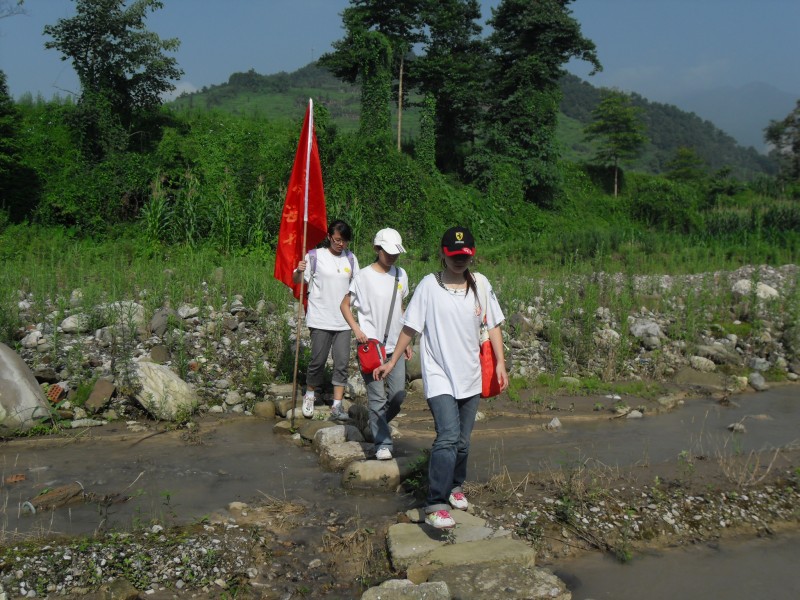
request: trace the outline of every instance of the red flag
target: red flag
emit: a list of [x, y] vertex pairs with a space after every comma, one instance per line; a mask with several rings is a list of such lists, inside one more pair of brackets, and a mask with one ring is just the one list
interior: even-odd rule
[[300, 298], [300, 284], [293, 284], [292, 276], [297, 264], [304, 256], [307, 248], [314, 248], [327, 236], [327, 220], [321, 167], [313, 120], [313, 104], [310, 99], [308, 105], [283, 208], [274, 268], [274, 277], [292, 288], [295, 298]]

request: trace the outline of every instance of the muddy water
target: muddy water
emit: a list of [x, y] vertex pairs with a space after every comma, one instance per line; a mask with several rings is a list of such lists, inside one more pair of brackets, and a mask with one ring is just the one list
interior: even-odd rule
[[[154, 435], [126, 433], [124, 425], [92, 430], [90, 439], [11, 441], [0, 445], [0, 463], [3, 481], [16, 474], [25, 474], [25, 481], [2, 486], [2, 532], [7, 540], [17, 534], [45, 532], [70, 535], [91, 533], [100, 528], [126, 529], [153, 521], [170, 524], [186, 524], [223, 509], [232, 501], [263, 501], [265, 495], [280, 499], [303, 500], [314, 510], [368, 516], [390, 514], [404, 507], [405, 499], [391, 495], [361, 496], [344, 493], [339, 475], [320, 471], [315, 453], [299, 449], [282, 436], [272, 435], [270, 422], [247, 418], [201, 423], [199, 435], [188, 444], [177, 431]], [[75, 482], [80, 482], [86, 492], [102, 497], [121, 495], [130, 499], [123, 503], [104, 502], [80, 503], [53, 511], [40, 511], [36, 516], [26, 512], [24, 503], [42, 492]]]
[[[187, 442], [178, 431], [152, 435], [127, 433], [124, 424], [90, 431], [71, 440], [16, 440], [0, 444], [0, 467], [2, 471], [2, 540], [39, 532], [72, 535], [90, 533], [101, 528], [125, 529], [155, 520], [161, 523], [186, 524], [225, 507], [231, 500], [250, 502], [268, 496], [303, 501], [320, 514], [385, 516], [408, 507], [408, 499], [393, 495], [356, 495], [342, 490], [339, 475], [320, 471], [315, 453], [297, 448], [284, 437], [271, 434], [271, 423], [250, 418], [203, 421], [199, 434]], [[717, 452], [745, 452], [795, 444], [800, 441], [800, 415], [797, 385], [738, 397], [726, 408], [710, 399], [693, 399], [672, 413], [639, 420], [571, 420], [569, 413], [562, 414], [563, 429], [548, 433], [541, 428], [551, 417], [497, 417], [478, 424], [472, 439], [470, 479], [484, 481], [505, 467], [516, 474], [592, 457], [608, 465], [631, 465], [673, 461], [684, 452], [713, 458]], [[800, 535], [779, 535], [772, 539], [674, 551], [638, 557], [625, 566], [596, 555], [554, 566], [568, 583], [576, 599], [605, 598], [647, 598], [800, 598], [794, 558], [800, 554]], [[76, 482], [98, 497], [120, 495], [131, 498], [125, 503], [88, 503], [31, 515], [22, 509], [24, 503], [43, 491]], [[429, 445], [434, 435], [429, 416], [414, 410], [396, 443], [396, 454], [412, 456]], [[726, 426], [743, 421], [747, 434], [732, 436]], [[10, 477], [22, 475], [25, 481], [5, 483]]]
[[636, 557], [629, 564], [622, 564], [609, 557], [593, 555], [558, 565], [553, 571], [567, 583], [574, 600], [604, 599], [625, 600], [673, 600], [677, 598], [692, 600], [723, 598], [730, 600], [762, 599], [777, 600], [795, 600], [800, 597], [800, 579], [797, 575], [797, 558], [800, 554], [800, 534], [779, 534], [773, 538], [752, 540], [742, 543], [724, 542], [719, 544], [650, 554]]

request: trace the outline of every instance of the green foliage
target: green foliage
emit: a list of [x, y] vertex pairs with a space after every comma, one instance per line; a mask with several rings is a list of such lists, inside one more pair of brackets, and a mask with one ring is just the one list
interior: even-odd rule
[[686, 183], [694, 183], [703, 180], [706, 175], [705, 166], [705, 161], [699, 156], [694, 148], [684, 147], [679, 147], [674, 156], [666, 165], [666, 176], [675, 181]]
[[[590, 62], [597, 71], [601, 68], [592, 42], [582, 36], [578, 22], [572, 18], [568, 0], [547, 0], [533, 3], [526, 0], [502, 0], [489, 22], [494, 31], [489, 37], [489, 43], [494, 51], [489, 83], [491, 91], [487, 101], [486, 128], [485, 133], [488, 151], [515, 162], [523, 176], [526, 199], [536, 201], [536, 190], [554, 188], [557, 183], [555, 134], [561, 93], [558, 82], [563, 72], [563, 65], [573, 58]], [[487, 164], [485, 158], [477, 164]]]
[[594, 157], [602, 164], [612, 164], [614, 169], [614, 196], [618, 195], [618, 169], [620, 161], [634, 158], [639, 155], [643, 146], [647, 139], [643, 133], [644, 127], [639, 118], [640, 109], [631, 105], [630, 97], [618, 92], [609, 92], [606, 96], [592, 112], [593, 121], [585, 127], [585, 132], [589, 140], [600, 140]]
[[77, 111], [73, 113], [73, 124], [86, 154], [93, 160], [99, 160], [125, 149], [133, 139], [128, 137], [133, 131], [141, 132], [147, 130], [153, 114], [161, 105], [161, 94], [175, 89], [170, 80], [178, 80], [183, 73], [177, 66], [176, 60], [164, 53], [176, 51], [180, 42], [175, 38], [162, 40], [158, 35], [146, 29], [144, 21], [147, 13], [164, 7], [160, 0], [135, 0], [127, 6], [120, 0], [76, 0], [76, 15], [45, 27], [43, 33], [53, 39], [45, 43], [46, 48], [59, 50], [63, 60], [70, 60], [78, 76], [82, 89]]
[[683, 233], [688, 233], [694, 230], [699, 222], [697, 208], [699, 201], [695, 188], [664, 179], [631, 175], [628, 184], [628, 193], [631, 216], [651, 227], [663, 230], [677, 231]]

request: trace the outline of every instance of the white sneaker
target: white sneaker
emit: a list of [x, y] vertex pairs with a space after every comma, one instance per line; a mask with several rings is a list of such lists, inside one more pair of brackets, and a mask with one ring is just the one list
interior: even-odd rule
[[315, 401], [314, 396], [304, 396], [303, 400], [302, 409], [302, 413], [305, 418], [309, 419], [313, 418], [314, 414], [314, 403]]
[[448, 501], [452, 508], [460, 510], [467, 510], [469, 505], [467, 500], [465, 496], [462, 492], [454, 492], [450, 494]]
[[377, 460], [390, 460], [393, 458], [390, 450], [385, 447], [381, 447], [383, 448], [378, 449], [375, 456]]
[[429, 525], [437, 529], [449, 529], [455, 527], [456, 523], [447, 510], [440, 510], [426, 515], [425, 522]]

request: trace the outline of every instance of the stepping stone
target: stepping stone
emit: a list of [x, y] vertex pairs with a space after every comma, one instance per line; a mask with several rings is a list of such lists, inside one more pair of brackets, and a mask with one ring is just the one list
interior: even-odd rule
[[[394, 491], [401, 482], [411, 474], [411, 460], [405, 457], [395, 459], [383, 461], [373, 460], [361, 460], [352, 462], [345, 467], [342, 476], [342, 486], [348, 489], [368, 489], [388, 491]], [[373, 444], [362, 444], [371, 449]]]
[[437, 572], [444, 568], [453, 567], [466, 571], [485, 566], [514, 564], [527, 567], [535, 567], [535, 551], [527, 543], [507, 538], [500, 538], [487, 540], [443, 545], [430, 552], [419, 561], [409, 566], [407, 570], [407, 578], [413, 582], [420, 583], [427, 581]]
[[466, 569], [458, 566], [441, 569], [432, 576], [430, 582], [445, 582], [453, 598], [494, 598], [506, 600], [571, 600], [572, 596], [565, 583], [548, 569], [531, 567], [517, 564], [494, 564]]

